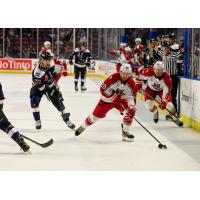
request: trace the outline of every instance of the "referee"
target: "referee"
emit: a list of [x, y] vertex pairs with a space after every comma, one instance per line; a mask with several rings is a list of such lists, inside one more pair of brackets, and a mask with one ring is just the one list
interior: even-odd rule
[[163, 42], [162, 46], [163, 52], [163, 61], [165, 69], [169, 74], [171, 78], [172, 82], [172, 88], [171, 92], [172, 96], [172, 102], [177, 112], [177, 90], [179, 82], [178, 77], [177, 60], [179, 60], [180, 56], [180, 52], [179, 49], [174, 46], [174, 49], [172, 45], [171, 48], [167, 42]]

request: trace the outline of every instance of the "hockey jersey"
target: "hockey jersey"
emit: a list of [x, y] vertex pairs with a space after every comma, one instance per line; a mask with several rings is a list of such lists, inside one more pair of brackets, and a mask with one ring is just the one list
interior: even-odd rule
[[113, 50], [112, 49], [111, 54], [114, 55], [118, 56], [118, 59], [117, 59], [120, 64], [127, 63], [131, 65], [135, 64], [134, 63], [134, 56], [131, 52], [129, 53], [123, 52], [125, 51], [119, 51]]
[[59, 79], [60, 79], [62, 75], [65, 76], [67, 76], [67, 66], [66, 62], [63, 62], [57, 59], [54, 59], [55, 67], [54, 65], [55, 71], [55, 72], [57, 75], [55, 82], [57, 83]]
[[86, 64], [90, 64], [91, 59], [91, 55], [89, 50], [87, 49], [84, 51], [80, 50], [82, 49], [76, 48], [72, 54], [69, 59], [70, 60], [72, 61], [74, 57], [75, 61], [75, 65], [81, 68], [87, 67], [86, 66]]
[[165, 99], [167, 98], [171, 91], [172, 86], [172, 82], [170, 77], [168, 73], [164, 71], [163, 75], [160, 77], [156, 76], [155, 71], [154, 73], [153, 67], [149, 68], [141, 68], [139, 69], [140, 79], [144, 80], [149, 88], [154, 91], [163, 91], [163, 93], [162, 98]]
[[41, 62], [37, 65], [36, 65], [32, 72], [32, 85], [37, 87], [37, 89], [41, 90], [39, 91], [45, 90], [45, 85], [48, 85], [48, 87], [52, 87], [54, 85], [54, 81], [57, 75], [56, 71], [55, 70], [55, 66], [50, 66], [46, 68], [43, 67]]
[[101, 95], [101, 99], [105, 102], [109, 103], [113, 103], [113, 101], [116, 97], [120, 97], [121, 99], [125, 99], [128, 101], [128, 105], [135, 105], [135, 100], [137, 92], [137, 89], [135, 85], [134, 80], [130, 77], [128, 78], [126, 82], [122, 82], [119, 73], [114, 73], [105, 80], [102, 84], [100, 88]]

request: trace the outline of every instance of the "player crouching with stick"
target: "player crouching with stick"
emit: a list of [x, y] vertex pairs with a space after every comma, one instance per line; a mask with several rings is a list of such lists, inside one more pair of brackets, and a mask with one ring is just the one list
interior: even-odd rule
[[[182, 126], [184, 124], [178, 119], [177, 115], [176, 110], [172, 102], [172, 98], [171, 93], [172, 83], [171, 79], [169, 75], [164, 69], [164, 67], [163, 62], [159, 61], [157, 61], [154, 65], [153, 67], [144, 69], [143, 67], [139, 68], [140, 80], [141, 78], [144, 82], [146, 87], [144, 90], [145, 105], [148, 110], [153, 114], [153, 119], [156, 124], [159, 120], [159, 114], [157, 108], [152, 101], [156, 101], [161, 110], [165, 109], [166, 110], [167, 110], [172, 118], [173, 122], [175, 122], [178, 126]], [[159, 97], [160, 101], [158, 101], [154, 98]]]
[[108, 77], [102, 84], [100, 88], [101, 98], [94, 110], [93, 113], [88, 116], [80, 127], [75, 131], [75, 135], [77, 136], [81, 134], [85, 129], [93, 124], [100, 119], [105, 117], [107, 113], [107, 112], [114, 108], [122, 112], [123, 111], [124, 112], [124, 116], [122, 126], [122, 140], [125, 141], [133, 141], [134, 137], [134, 135], [130, 134], [129, 130], [132, 123], [133, 118], [135, 115], [136, 110], [135, 107], [135, 101], [137, 90], [134, 80], [132, 78], [132, 69], [130, 65], [128, 64], [123, 64], [120, 69], [120, 73], [115, 73]]

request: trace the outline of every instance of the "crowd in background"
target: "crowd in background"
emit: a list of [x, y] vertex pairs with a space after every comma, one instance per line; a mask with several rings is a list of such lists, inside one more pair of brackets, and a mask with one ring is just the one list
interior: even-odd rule
[[[74, 32], [73, 28], [33, 28], [6, 28], [4, 29], [0, 29], [0, 57], [13, 58], [37, 58], [44, 41], [50, 41], [52, 44], [52, 51], [57, 53], [61, 59], [68, 59], [73, 51], [74, 46], [78, 47], [80, 43], [87, 42], [89, 48], [94, 59], [101, 59], [105, 60], [109, 59], [113, 59], [112, 55], [106, 54], [101, 50], [105, 47], [111, 49], [119, 47], [120, 41], [120, 35], [124, 35], [127, 37], [130, 48], [134, 48], [136, 38], [141, 38], [141, 43], [143, 46], [141, 55], [139, 55], [139, 60], [144, 59], [145, 65], [151, 64], [153, 57], [155, 60], [159, 53], [162, 53], [162, 48], [163, 42], [168, 43], [170, 42], [171, 33], [175, 34], [175, 40], [179, 47], [182, 61], [183, 59], [184, 50], [183, 45], [183, 29], [175, 29], [159, 28], [155, 29], [145, 28], [126, 28], [121, 30], [119, 29], [99, 29], [95, 28], [87, 30], [86, 28], [75, 28], [75, 46], [74, 43]], [[189, 52], [190, 52], [189, 59], [189, 67], [188, 71], [191, 76], [195, 78], [200, 78], [200, 40], [200, 29], [194, 29], [190, 39]], [[183, 63], [180, 62], [179, 73], [182, 74], [182, 69]], [[89, 34], [88, 39], [87, 34]]]

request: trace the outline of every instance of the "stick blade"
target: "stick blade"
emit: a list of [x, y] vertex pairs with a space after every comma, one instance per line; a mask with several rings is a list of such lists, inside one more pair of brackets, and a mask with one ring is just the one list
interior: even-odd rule
[[40, 145], [44, 148], [48, 147], [53, 144], [53, 139], [51, 139], [47, 142]]

